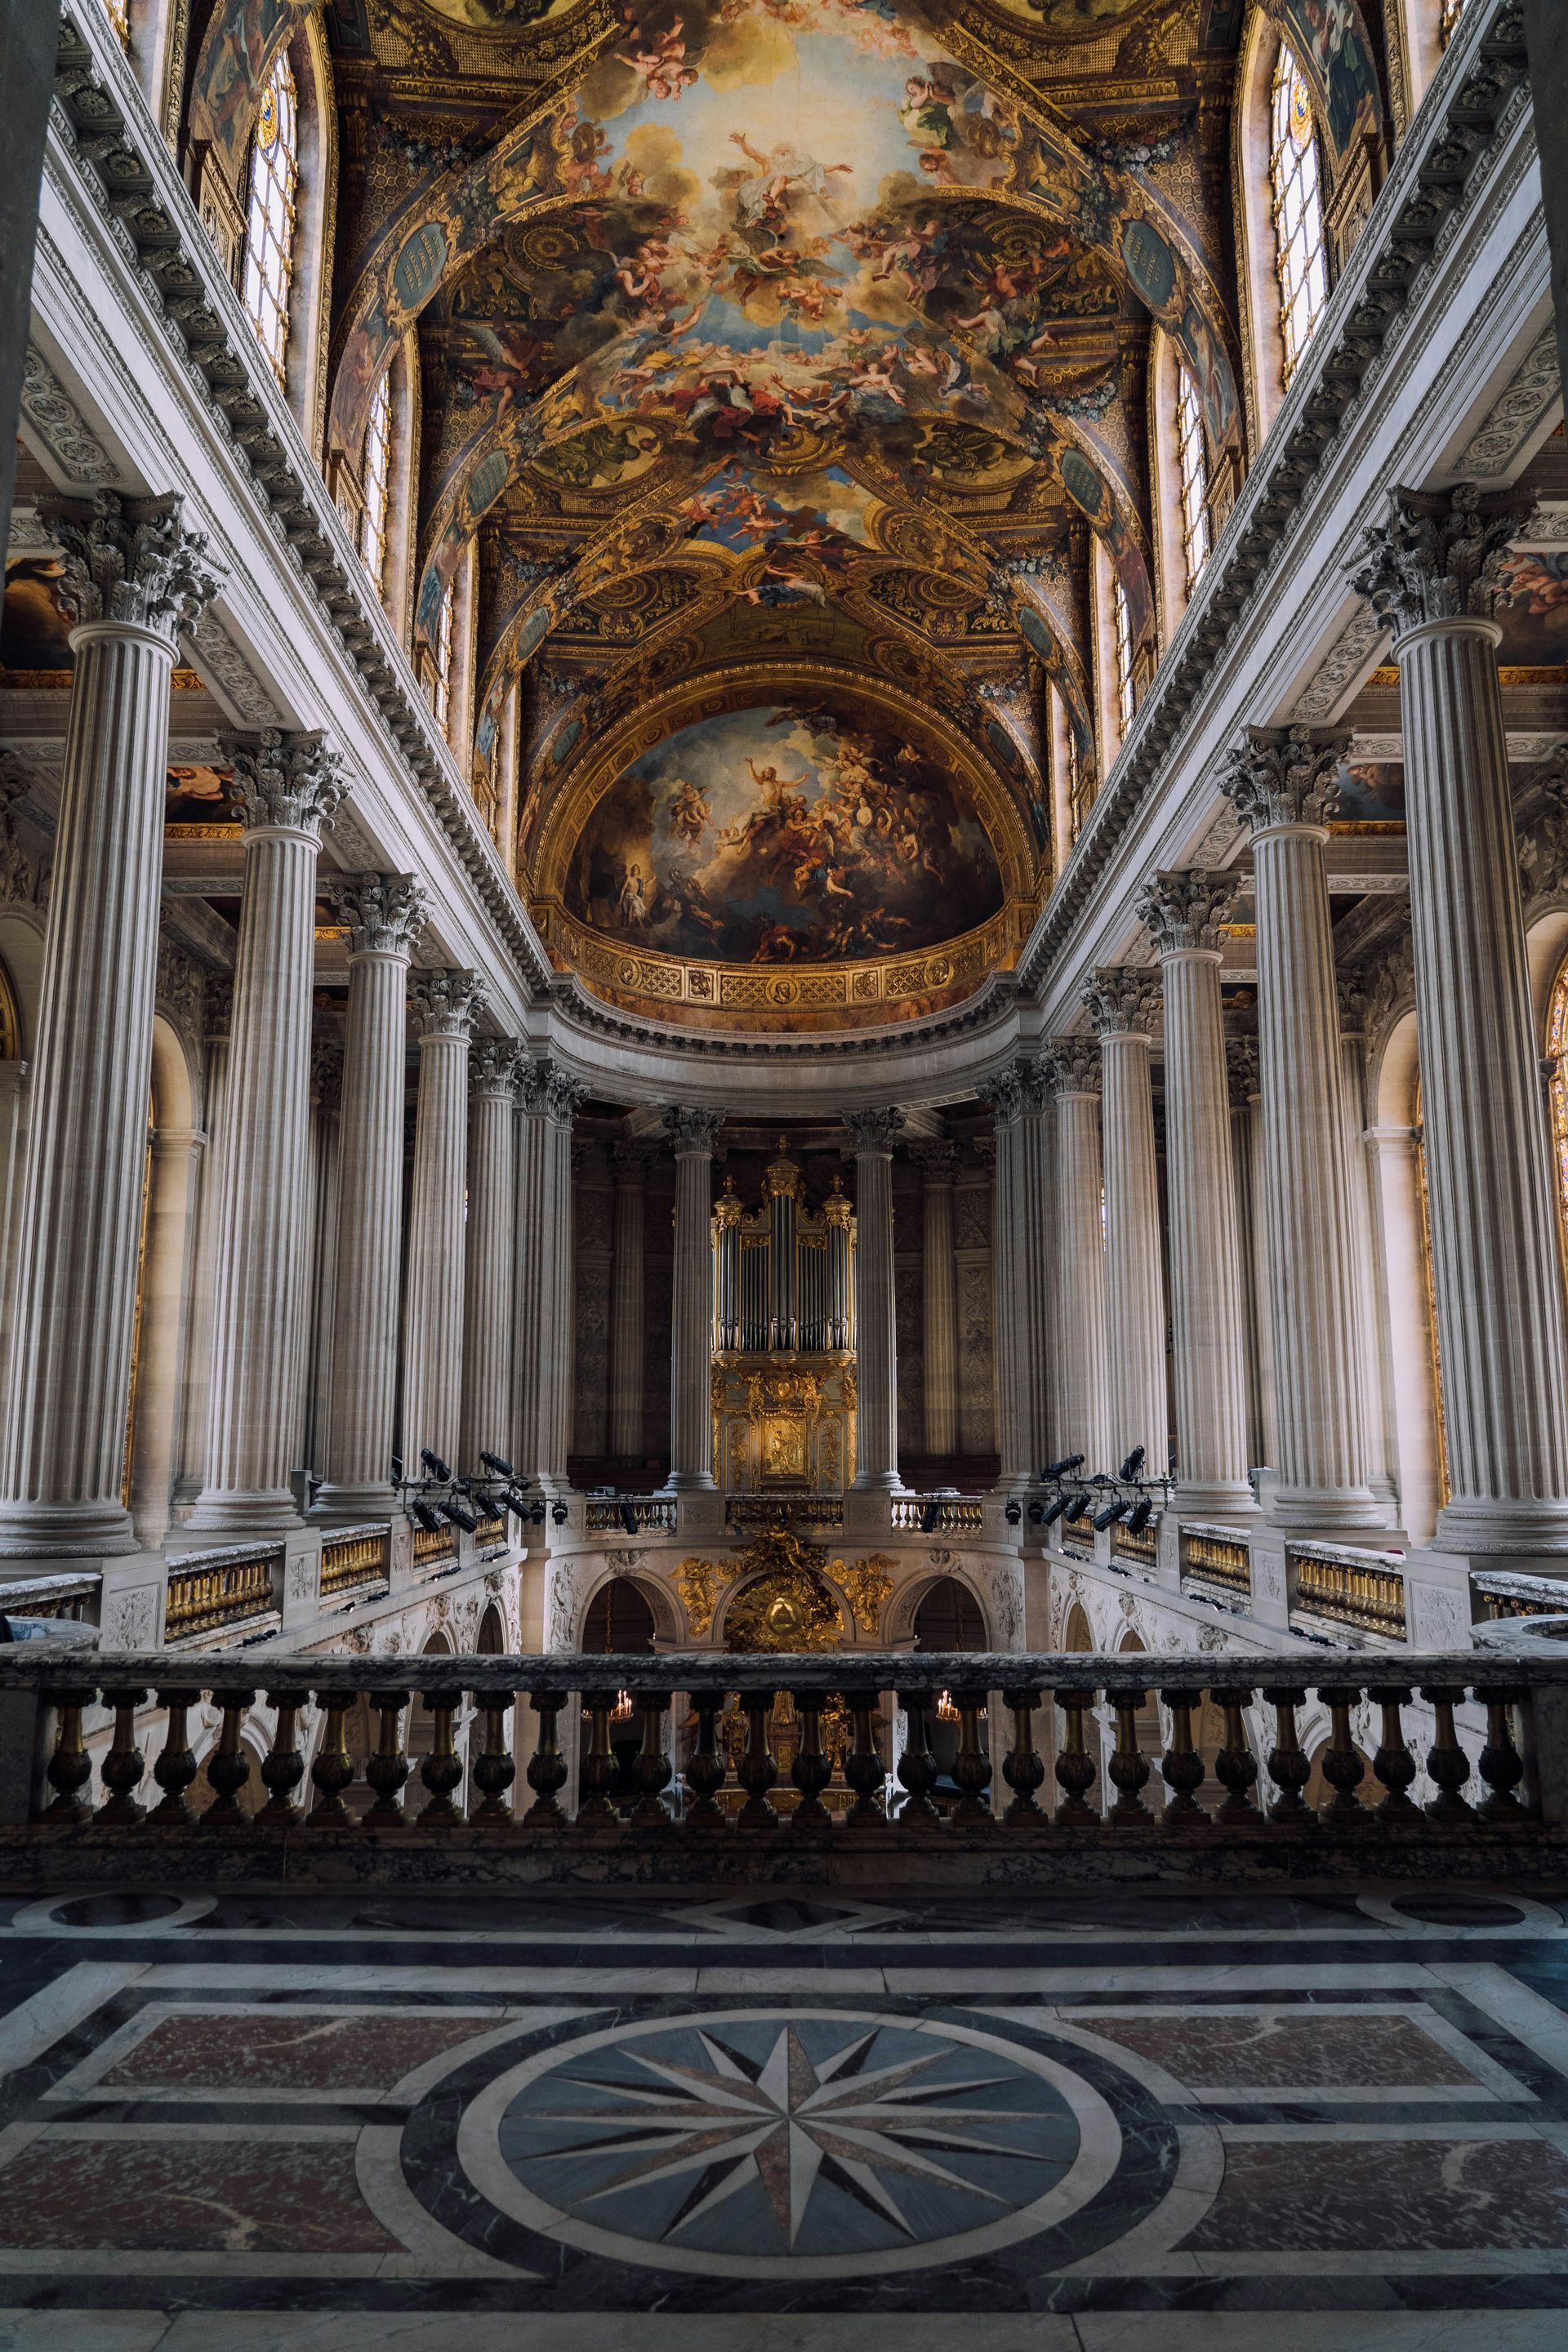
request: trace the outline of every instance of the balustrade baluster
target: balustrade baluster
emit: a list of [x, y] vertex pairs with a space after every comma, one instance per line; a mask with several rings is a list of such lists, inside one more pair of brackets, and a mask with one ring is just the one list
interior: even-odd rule
[[1276, 1710], [1276, 1739], [1268, 1760], [1269, 1775], [1279, 1793], [1267, 1808], [1268, 1821], [1280, 1825], [1307, 1821], [1314, 1817], [1313, 1809], [1307, 1805], [1301, 1793], [1310, 1778], [1310, 1762], [1299, 1742], [1295, 1710], [1306, 1701], [1305, 1687], [1270, 1685], [1261, 1692], [1262, 1698]]
[[1162, 1813], [1164, 1826], [1192, 1828], [1210, 1826], [1208, 1814], [1195, 1801], [1195, 1792], [1205, 1778], [1205, 1767], [1192, 1737], [1192, 1713], [1202, 1702], [1201, 1688], [1163, 1689], [1160, 1695], [1172, 1717], [1172, 1731], [1161, 1761], [1161, 1773], [1170, 1793]]
[[1145, 1702], [1146, 1693], [1142, 1690], [1117, 1690], [1110, 1694], [1116, 1722], [1115, 1746], [1108, 1763], [1109, 1779], [1119, 1793], [1104, 1817], [1110, 1824], [1122, 1827], [1152, 1824], [1153, 1814], [1141, 1793], [1152, 1777], [1150, 1762], [1138, 1747], [1137, 1714]]
[[1012, 1742], [1003, 1762], [1003, 1777], [1014, 1793], [1002, 1819], [1013, 1829], [1041, 1830], [1047, 1826], [1047, 1818], [1037, 1798], [1046, 1777], [1046, 1765], [1035, 1744], [1033, 1716], [1043, 1701], [1039, 1686], [1005, 1688], [1002, 1694], [1004, 1706], [1013, 1714]]
[[1371, 1816], [1358, 1791], [1366, 1773], [1364, 1762], [1355, 1747], [1351, 1727], [1351, 1710], [1362, 1695], [1359, 1685], [1318, 1685], [1318, 1697], [1330, 1709], [1331, 1729], [1329, 1744], [1322, 1759], [1322, 1777], [1334, 1792], [1322, 1810], [1321, 1818], [1337, 1830], [1354, 1830], [1367, 1826]]
[[938, 1767], [930, 1742], [929, 1717], [931, 1703], [929, 1692], [914, 1689], [895, 1694], [907, 1719], [906, 1744], [898, 1762], [897, 1776], [906, 1793], [899, 1811], [899, 1825], [913, 1830], [939, 1823], [941, 1816], [931, 1796], [938, 1776]]
[[304, 1762], [298, 1742], [298, 1717], [300, 1710], [309, 1703], [309, 1693], [299, 1689], [268, 1691], [267, 1703], [276, 1710], [277, 1721], [268, 1751], [260, 1765], [260, 1778], [269, 1795], [256, 1818], [258, 1827], [294, 1826], [301, 1817], [292, 1793], [304, 1777]]
[[366, 1829], [400, 1828], [407, 1822], [400, 1795], [410, 1775], [410, 1765], [401, 1739], [402, 1717], [409, 1698], [407, 1691], [385, 1689], [370, 1693], [370, 1703], [380, 1717], [377, 1744], [365, 1767], [365, 1779], [377, 1796], [363, 1819]]
[[672, 1765], [667, 1750], [666, 1738], [671, 1694], [668, 1691], [640, 1694], [638, 1701], [642, 1726], [642, 1745], [635, 1761], [634, 1777], [639, 1798], [631, 1816], [633, 1827], [663, 1832], [673, 1827], [671, 1817], [661, 1799], [672, 1778]]
[[100, 1780], [105, 1790], [111, 1792], [99, 1809], [95, 1820], [104, 1826], [137, 1824], [143, 1817], [143, 1808], [135, 1799], [146, 1768], [136, 1738], [135, 1716], [137, 1708], [145, 1704], [150, 1695], [145, 1686], [106, 1688], [102, 1695], [104, 1704], [114, 1711], [114, 1727], [111, 1744], [100, 1765]]
[[878, 1720], [880, 1709], [880, 1693], [875, 1690], [851, 1689], [843, 1694], [853, 1726], [852, 1746], [844, 1761], [844, 1777], [857, 1798], [847, 1818], [847, 1827], [856, 1831], [885, 1832], [889, 1826], [885, 1803], [886, 1767], [878, 1744]]
[[422, 1699], [432, 1718], [432, 1741], [430, 1752], [421, 1761], [419, 1779], [429, 1796], [416, 1815], [419, 1826], [442, 1831], [461, 1825], [463, 1817], [455, 1799], [463, 1779], [463, 1762], [456, 1748], [455, 1718], [463, 1703], [461, 1688], [438, 1687], [424, 1691]]
[[149, 1826], [189, 1827], [195, 1818], [184, 1793], [196, 1778], [199, 1767], [189, 1743], [187, 1725], [188, 1709], [200, 1703], [200, 1689], [184, 1687], [159, 1688], [155, 1696], [166, 1714], [166, 1729], [163, 1748], [153, 1767], [153, 1780], [164, 1792], [162, 1801], [148, 1815]]
[[1368, 1687], [1367, 1696], [1381, 1708], [1381, 1740], [1373, 1760], [1373, 1775], [1386, 1791], [1375, 1813], [1379, 1828], [1391, 1831], [1415, 1825], [1420, 1815], [1408, 1792], [1419, 1769], [1405, 1738], [1401, 1708], [1411, 1701], [1411, 1688], [1396, 1685], [1378, 1685]]
[[1068, 1829], [1094, 1825], [1100, 1817], [1085, 1801], [1086, 1793], [1098, 1779], [1096, 1763], [1087, 1749], [1084, 1723], [1085, 1711], [1092, 1706], [1096, 1694], [1091, 1690], [1057, 1688], [1053, 1695], [1066, 1719], [1066, 1734], [1056, 1759], [1055, 1777], [1064, 1793], [1053, 1817], [1058, 1826]]
[[[557, 1830], [565, 1826], [565, 1815], [559, 1801], [559, 1791], [567, 1778], [567, 1764], [560, 1748], [557, 1730], [558, 1716], [566, 1702], [566, 1692], [549, 1690], [531, 1693], [530, 1705], [540, 1719], [536, 1748], [526, 1767], [526, 1780], [534, 1792], [534, 1801], [523, 1815], [523, 1826], [535, 1830]], [[669, 1777], [667, 1764], [665, 1782]]]
[[736, 1775], [749, 1794], [740, 1814], [738, 1826], [748, 1831], [761, 1832], [777, 1827], [778, 1815], [768, 1796], [777, 1779], [777, 1764], [769, 1744], [769, 1728], [775, 1696], [772, 1690], [741, 1692], [741, 1703], [747, 1720], [747, 1739]]
[[1494, 1824], [1516, 1825], [1525, 1818], [1525, 1809], [1514, 1792], [1526, 1769], [1513, 1739], [1511, 1708], [1524, 1698], [1521, 1691], [1507, 1690], [1483, 1693], [1488, 1722], [1487, 1738], [1479, 1759], [1479, 1774], [1489, 1791], [1476, 1809], [1479, 1818]]
[[[515, 1695], [512, 1691], [496, 1691], [487, 1687], [478, 1697], [484, 1720], [480, 1751], [472, 1767], [472, 1779], [483, 1800], [470, 1816], [473, 1823], [489, 1828], [510, 1825], [511, 1816], [508, 1797], [516, 1779], [516, 1763], [507, 1743], [506, 1728]], [[605, 1721], [604, 1749], [613, 1777], [614, 1762], [610, 1753], [607, 1730], [608, 1709], [614, 1703], [614, 1694], [595, 1694], [595, 1702], [603, 1701]]]
[[45, 1776], [57, 1793], [40, 1818], [60, 1825], [79, 1825], [91, 1819], [91, 1805], [79, 1794], [91, 1780], [91, 1761], [83, 1743], [82, 1714], [96, 1695], [92, 1686], [51, 1686], [43, 1693], [45, 1703], [55, 1710], [56, 1721], [53, 1744]]
[[952, 1817], [955, 1827], [989, 1829], [995, 1825], [987, 1798], [992, 1778], [992, 1766], [980, 1730], [981, 1717], [988, 1708], [988, 1694], [984, 1687], [960, 1686], [952, 1694], [959, 1713], [960, 1735], [953, 1769], [954, 1781], [960, 1791], [960, 1801]]
[[1217, 1688], [1211, 1692], [1224, 1717], [1223, 1743], [1215, 1757], [1215, 1775], [1227, 1792], [1215, 1817], [1220, 1825], [1230, 1828], [1254, 1828], [1261, 1826], [1263, 1818], [1251, 1793], [1259, 1775], [1258, 1765], [1246, 1734], [1244, 1711], [1253, 1698], [1251, 1686]]
[[800, 1732], [791, 1768], [791, 1780], [800, 1796], [790, 1824], [792, 1834], [805, 1837], [820, 1836], [831, 1828], [831, 1818], [822, 1800], [822, 1792], [831, 1778], [832, 1764], [823, 1747], [821, 1720], [823, 1701], [820, 1692], [792, 1692]]
[[348, 1744], [346, 1717], [356, 1701], [353, 1693], [317, 1690], [317, 1706], [324, 1710], [324, 1723], [310, 1769], [310, 1779], [318, 1799], [307, 1816], [307, 1826], [325, 1829], [352, 1828], [354, 1821], [344, 1801], [344, 1791], [353, 1783], [355, 1772]]
[[251, 1820], [238, 1802], [239, 1794], [250, 1779], [250, 1759], [240, 1739], [241, 1724], [256, 1696], [255, 1690], [234, 1691], [225, 1690], [213, 1693], [221, 1709], [220, 1737], [206, 1763], [207, 1777], [215, 1800], [199, 1817], [203, 1829], [249, 1828]]
[[683, 1773], [688, 1798], [685, 1814], [686, 1826], [700, 1832], [722, 1832], [727, 1826], [725, 1814], [716, 1799], [727, 1777], [727, 1762], [719, 1739], [718, 1722], [725, 1699], [721, 1691], [695, 1694], [693, 1702], [697, 1717], [696, 1744]]
[[1424, 1809], [1428, 1819], [1438, 1826], [1458, 1828], [1473, 1820], [1472, 1808], [1460, 1793], [1470, 1776], [1470, 1763], [1458, 1739], [1454, 1720], [1454, 1707], [1463, 1700], [1463, 1687], [1421, 1685], [1421, 1696], [1433, 1706], [1435, 1718], [1434, 1742], [1426, 1760], [1427, 1774], [1439, 1793]]

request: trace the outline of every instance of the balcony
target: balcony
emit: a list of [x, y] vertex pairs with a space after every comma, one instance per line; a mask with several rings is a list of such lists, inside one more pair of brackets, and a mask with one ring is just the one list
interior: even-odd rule
[[1314, 1543], [1289, 1543], [1286, 1551], [1290, 1623], [1293, 1630], [1353, 1633], [1403, 1645], [1409, 1638], [1403, 1558], [1401, 1554]]

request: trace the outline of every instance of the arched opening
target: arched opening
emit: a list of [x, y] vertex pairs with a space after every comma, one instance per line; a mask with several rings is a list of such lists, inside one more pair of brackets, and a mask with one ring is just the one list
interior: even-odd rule
[[[1251, 445], [1256, 452], [1283, 401], [1298, 358], [1327, 293], [1327, 252], [1323, 234], [1321, 154], [1310, 96], [1300, 71], [1280, 70], [1295, 62], [1268, 6], [1254, 7], [1241, 51], [1237, 79], [1233, 156], [1240, 247], [1237, 268], [1242, 295], [1244, 356]], [[1281, 266], [1290, 257], [1289, 278]]]
[[1076, 1654], [1091, 1654], [1095, 1646], [1088, 1617], [1081, 1604], [1074, 1601], [1068, 1612], [1061, 1645], [1064, 1652]]
[[[654, 1650], [656, 1627], [653, 1611], [640, 1589], [627, 1578], [612, 1577], [593, 1597], [584, 1622], [582, 1648], [584, 1654], [632, 1654]], [[636, 1796], [634, 1765], [641, 1745], [641, 1719], [629, 1699], [619, 1700], [610, 1723], [610, 1737], [617, 1774], [610, 1795], [617, 1806], [630, 1802]]]
[[983, 1651], [987, 1644], [984, 1620], [979, 1602], [968, 1587], [950, 1576], [936, 1578], [921, 1599], [914, 1613], [913, 1630], [918, 1648], [929, 1651]]
[[477, 1639], [477, 1652], [482, 1655], [500, 1655], [505, 1654], [505, 1632], [500, 1612], [494, 1602], [488, 1604], [481, 1618]]

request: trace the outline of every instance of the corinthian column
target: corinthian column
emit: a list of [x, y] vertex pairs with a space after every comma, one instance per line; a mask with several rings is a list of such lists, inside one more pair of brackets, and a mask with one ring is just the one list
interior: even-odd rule
[[268, 732], [220, 737], [246, 825], [246, 857], [226, 1106], [226, 1130], [219, 1161], [220, 1199], [205, 1485], [186, 1525], [191, 1530], [247, 1538], [283, 1533], [300, 1523], [289, 1486], [303, 1303], [302, 1268], [310, 1236], [300, 1212], [306, 1195], [315, 906], [321, 832], [347, 789], [337, 755], [320, 734]]
[[1022, 1057], [976, 1090], [993, 1109], [995, 1143], [994, 1215], [1000, 1485], [1007, 1488], [1029, 1484], [1051, 1449], [1049, 1431], [1051, 1369], [1054, 1353], [1052, 1287], [1056, 1247], [1054, 1192], [1051, 1178], [1051, 1112], [1046, 1065]]
[[466, 1471], [479, 1471], [482, 1452], [509, 1456], [512, 1426], [512, 1328], [517, 1181], [516, 1077], [521, 1047], [516, 1039], [484, 1039], [474, 1045], [469, 1056], [470, 1103], [468, 1169], [461, 1464]]
[[566, 1489], [572, 1411], [574, 1266], [571, 1149], [574, 1111], [585, 1090], [564, 1072], [542, 1057], [523, 1063], [519, 1075], [520, 1137], [518, 1187], [517, 1306], [513, 1364], [517, 1434], [515, 1459], [520, 1469], [539, 1478], [548, 1493]]
[[713, 1284], [710, 1235], [712, 1150], [724, 1114], [708, 1109], [671, 1107], [664, 1111], [664, 1124], [677, 1159], [672, 1315], [670, 1487], [679, 1490], [698, 1491], [713, 1489], [710, 1385]]
[[418, 1476], [422, 1450], [428, 1449], [456, 1469], [460, 1438], [464, 1358], [465, 1201], [468, 1164], [468, 1099], [469, 1042], [472, 1024], [485, 1000], [479, 976], [468, 970], [422, 971], [409, 992], [420, 1048], [404, 1324], [404, 1396], [400, 1446], [408, 1474]]
[[1385, 523], [1369, 532], [1356, 585], [1392, 626], [1401, 680], [1411, 908], [1435, 1298], [1451, 1496], [1437, 1517], [1438, 1544], [1474, 1553], [1559, 1554], [1568, 1550], [1568, 1347], [1545, 1108], [1540, 1081], [1496, 651], [1501, 635], [1493, 614], [1507, 542], [1520, 530], [1529, 499], [1461, 488], [1431, 496], [1395, 490]]
[[1142, 1446], [1150, 1474], [1163, 1475], [1169, 1455], [1164, 1301], [1151, 1073], [1150, 1033], [1158, 1006], [1158, 988], [1148, 971], [1103, 968], [1092, 973], [1081, 994], [1099, 1033], [1102, 1062], [1106, 1318], [1110, 1453], [1117, 1461]]
[[615, 1179], [614, 1245], [610, 1342], [609, 1453], [623, 1461], [644, 1454], [646, 1376], [644, 1232], [649, 1146], [634, 1139], [616, 1144], [613, 1154]]
[[887, 1108], [846, 1112], [843, 1120], [854, 1139], [857, 1160], [856, 1338], [858, 1370], [857, 1468], [854, 1486], [859, 1491], [900, 1492], [897, 1450], [896, 1342], [891, 1167], [894, 1139], [905, 1122], [901, 1109]]
[[929, 1142], [915, 1146], [911, 1153], [922, 1173], [922, 1341], [924, 1443], [928, 1454], [946, 1458], [957, 1453], [957, 1356], [955, 1267], [953, 1255], [953, 1180], [957, 1152], [950, 1142]]
[[1263, 1207], [1267, 1189], [1258, 1053], [1256, 1037], [1248, 1034], [1226, 1037], [1226, 1064], [1230, 1087], [1231, 1155], [1237, 1213], [1237, 1250], [1247, 1351], [1249, 1460], [1259, 1465], [1272, 1465], [1278, 1453], [1267, 1222]]
[[361, 874], [337, 885], [337, 902], [352, 930], [340, 1122], [340, 1178], [333, 1295], [333, 1378], [327, 1420], [326, 1475], [316, 1510], [339, 1524], [391, 1515], [396, 1500], [390, 1480], [395, 1419], [406, 1066], [406, 987], [410, 952], [425, 917], [424, 895], [409, 876]]
[[1288, 730], [1249, 730], [1244, 745], [1231, 753], [1222, 788], [1252, 827], [1258, 919], [1259, 1047], [1266, 1160], [1266, 1195], [1279, 1429], [1279, 1478], [1268, 1517], [1279, 1528], [1334, 1530], [1380, 1526], [1386, 1516], [1371, 1493], [1367, 1474], [1332, 943], [1323, 853], [1344, 739], [1297, 727]]
[[168, 736], [169, 683], [178, 630], [196, 618], [217, 590], [204, 538], [180, 529], [178, 499], [132, 502], [102, 492], [91, 503], [47, 507], [66, 561], [57, 593], [77, 620], [70, 637], [75, 657], [43, 959], [19, 1225], [0, 1502], [0, 1554], [82, 1556], [138, 1549], [122, 1491], [148, 1114]]
[[1159, 873], [1139, 892], [1138, 909], [1160, 954], [1164, 1011], [1164, 1076], [1177, 1482], [1173, 1506], [1190, 1514], [1248, 1510], [1246, 1332], [1220, 986], [1219, 929], [1235, 903], [1236, 879], [1226, 873]]
[[1102, 1060], [1096, 1040], [1065, 1035], [1050, 1042], [1047, 1063], [1057, 1107], [1057, 1225], [1058, 1381], [1058, 1424], [1056, 1440], [1064, 1454], [1082, 1454], [1089, 1474], [1114, 1466], [1110, 1462], [1102, 1181], [1100, 1118]]

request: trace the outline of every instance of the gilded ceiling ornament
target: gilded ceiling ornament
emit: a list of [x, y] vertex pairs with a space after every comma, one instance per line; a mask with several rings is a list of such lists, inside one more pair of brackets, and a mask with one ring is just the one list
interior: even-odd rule
[[725, 1648], [733, 1652], [802, 1652], [829, 1650], [841, 1646], [845, 1631], [841, 1613], [825, 1580], [826, 1553], [791, 1532], [771, 1529], [734, 1556], [731, 1573], [737, 1591], [725, 1613], [724, 1633]]
[[1359, 568], [1352, 573], [1352, 586], [1373, 605], [1396, 639], [1425, 623], [1464, 618], [1491, 619], [1498, 604], [1510, 600], [1509, 543], [1525, 530], [1535, 501], [1529, 492], [1511, 489], [1483, 493], [1472, 483], [1461, 483], [1450, 490], [1425, 493], [1398, 488], [1390, 493], [1386, 520], [1364, 530]]

